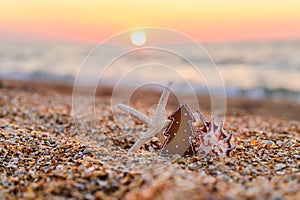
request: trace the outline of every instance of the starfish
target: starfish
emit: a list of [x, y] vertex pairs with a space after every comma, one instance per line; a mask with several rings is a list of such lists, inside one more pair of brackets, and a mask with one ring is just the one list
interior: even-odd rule
[[165, 128], [169, 125], [170, 121], [168, 120], [164, 120], [165, 109], [170, 93], [170, 89], [173, 83], [172, 82], [168, 82], [162, 93], [153, 119], [152, 119], [135, 109], [127, 105], [123, 104], [117, 104], [118, 108], [126, 112], [129, 112], [129, 114], [145, 123], [145, 124], [149, 126], [149, 129], [144, 133], [143, 133], [133, 146], [129, 149], [129, 152], [134, 152], [140, 148], [147, 140], [157, 134], [161, 143], [165, 142], [164, 141], [164, 137], [162, 133]]

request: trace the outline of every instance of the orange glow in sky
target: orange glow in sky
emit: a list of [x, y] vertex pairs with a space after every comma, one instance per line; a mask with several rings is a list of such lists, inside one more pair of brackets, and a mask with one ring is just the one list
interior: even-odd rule
[[108, 0], [67, 1], [49, 0], [38, 1], [34, 0], [10, 0], [1, 2], [0, 11], [0, 40], [28, 39], [29, 40], [41, 39], [52, 40], [65, 40], [89, 42], [99, 42], [110, 36], [122, 31], [139, 27], [160, 27], [174, 29], [186, 34], [199, 41], [209, 42], [228, 41], [251, 40], [271, 40], [300, 39], [300, 0], [266, 0], [262, 1], [256, 0], [249, 1], [243, 0], [181, 0], [156, 0], [148, 1], [128, 0], [124, 1]]

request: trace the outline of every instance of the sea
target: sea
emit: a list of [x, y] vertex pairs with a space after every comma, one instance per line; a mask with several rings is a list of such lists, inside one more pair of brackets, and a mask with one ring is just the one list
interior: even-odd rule
[[[170, 79], [179, 85], [190, 84], [197, 93], [207, 93], [209, 87], [225, 90], [228, 97], [244, 97], [254, 99], [271, 99], [275, 101], [287, 101], [300, 103], [300, 41], [252, 42], [212, 43], [205, 43], [200, 45], [201, 51], [197, 51], [188, 44], [167, 44], [156, 49], [142, 48], [120, 55], [120, 50], [125, 47], [116, 45], [102, 45], [66, 42], [9, 42], [1, 41], [0, 46], [0, 78], [5, 79], [42, 81], [47, 82], [57, 82], [73, 84], [76, 78], [80, 77], [80, 84], [89, 85], [99, 84], [113, 86], [122, 84], [123, 87], [133, 87], [138, 82], [166, 82]], [[183, 54], [176, 53], [176, 49], [182, 50]], [[180, 91], [187, 91], [182, 87]]]

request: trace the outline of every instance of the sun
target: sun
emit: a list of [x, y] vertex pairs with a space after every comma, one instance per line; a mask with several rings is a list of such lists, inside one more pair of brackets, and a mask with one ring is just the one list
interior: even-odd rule
[[145, 33], [138, 31], [139, 32], [135, 32], [132, 34], [130, 39], [132, 44], [135, 46], [143, 46], [146, 42], [147, 38]]

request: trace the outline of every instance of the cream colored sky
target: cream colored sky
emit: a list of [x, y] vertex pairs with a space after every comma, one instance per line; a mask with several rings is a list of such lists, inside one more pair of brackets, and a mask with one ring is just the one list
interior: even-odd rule
[[200, 41], [219, 41], [281, 39], [300, 39], [300, 0], [273, 1], [269, 0], [262, 1], [254, 0], [250, 1], [242, 0], [207, 0], [203, 1], [199, 0], [180, 1], [176, 0], [159, 0], [145, 1], [129, 0], [125, 1], [107, 0], [68, 1], [48, 0], [41, 1], [31, 0], [9, 0], [1, 2], [0, 11], [0, 38], [30, 38], [53, 39], [87, 41], [95, 42], [100, 41], [111, 35], [125, 30], [143, 26], [152, 26], [169, 28], [174, 29], [187, 34]]

